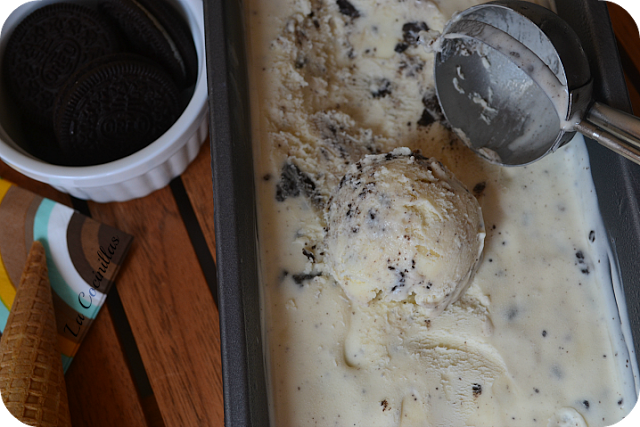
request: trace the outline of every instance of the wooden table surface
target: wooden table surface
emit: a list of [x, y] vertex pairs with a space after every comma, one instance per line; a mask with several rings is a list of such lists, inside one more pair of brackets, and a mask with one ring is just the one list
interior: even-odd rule
[[[182, 175], [166, 187], [146, 197], [128, 202], [104, 204], [80, 201], [21, 175], [0, 162], [0, 176], [36, 193], [73, 207], [102, 222], [120, 229], [135, 236], [130, 251], [105, 304], [87, 335], [66, 375], [72, 419], [74, 427], [153, 426], [181, 427], [190, 426], [223, 426], [223, 402], [218, 312], [216, 302], [215, 238], [213, 224], [214, 212], [209, 143], [206, 142], [195, 160]], [[616, 5], [608, 4], [619, 44], [631, 97], [636, 113], [640, 112], [640, 45], [637, 28], [631, 18]]]

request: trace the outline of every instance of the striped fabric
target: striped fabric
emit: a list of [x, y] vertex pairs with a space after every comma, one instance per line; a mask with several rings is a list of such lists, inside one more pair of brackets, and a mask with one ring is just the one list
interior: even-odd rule
[[0, 332], [4, 330], [31, 243], [38, 239], [45, 248], [55, 310], [59, 347], [62, 353], [63, 367], [66, 372], [83, 339], [104, 302], [132, 242], [132, 236], [119, 230], [97, 222], [66, 206], [38, 196], [5, 180], [0, 179]]

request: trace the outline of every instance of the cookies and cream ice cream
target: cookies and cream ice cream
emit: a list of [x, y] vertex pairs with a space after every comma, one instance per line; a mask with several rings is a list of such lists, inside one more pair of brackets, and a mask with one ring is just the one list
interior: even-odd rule
[[407, 148], [398, 148], [387, 154], [369, 155], [350, 166], [328, 203], [326, 218], [327, 228], [325, 240], [326, 248], [325, 261], [333, 276], [353, 303], [366, 304], [374, 300], [411, 302], [426, 307], [431, 317], [439, 314], [466, 290], [482, 254], [485, 233], [481, 210], [476, 198], [440, 163], [434, 159], [427, 159]]
[[[603, 426], [615, 423], [630, 411], [636, 400], [634, 377], [635, 359], [622, 335], [614, 291], [617, 277], [598, 207], [584, 143], [578, 140], [531, 166], [504, 169], [480, 159], [448, 128], [438, 109], [433, 86], [433, 44], [452, 13], [478, 2], [471, 0], [377, 0], [251, 0], [246, 4], [257, 203], [264, 339], [271, 421], [273, 426], [402, 426]], [[379, 159], [401, 147], [437, 160], [467, 188], [480, 207], [485, 227], [483, 258], [464, 293], [435, 316], [427, 288], [420, 292], [421, 305], [411, 299], [422, 279], [416, 273], [410, 287], [392, 289], [403, 277], [387, 267], [411, 270], [404, 258], [414, 254], [412, 246], [395, 246], [401, 253], [399, 259], [383, 258], [387, 275], [377, 275], [370, 258], [377, 255], [376, 227], [366, 228], [384, 210], [385, 198], [368, 192], [358, 199], [367, 183], [385, 184], [385, 179], [353, 180], [359, 164], [371, 171], [389, 167]], [[401, 201], [386, 213], [397, 225], [421, 216], [416, 212], [405, 215], [400, 206], [409, 205], [412, 176], [404, 184], [391, 180], [385, 194]], [[410, 239], [429, 239], [447, 220], [433, 228], [417, 227]], [[470, 209], [467, 239], [480, 235], [479, 221]], [[430, 265], [444, 275], [457, 276], [454, 264]], [[401, 227], [382, 240], [391, 247], [398, 245]], [[409, 164], [399, 163], [389, 173], [399, 179]], [[472, 265], [480, 249], [464, 246], [468, 260]], [[360, 227], [357, 234], [340, 235], [349, 226]], [[350, 205], [361, 212], [345, 222]], [[456, 249], [455, 234], [444, 245]], [[358, 275], [358, 283], [340, 283]]]

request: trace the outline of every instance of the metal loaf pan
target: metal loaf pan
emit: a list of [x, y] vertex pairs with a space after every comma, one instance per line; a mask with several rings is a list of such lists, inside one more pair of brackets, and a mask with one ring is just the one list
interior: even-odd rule
[[[221, 346], [223, 369], [225, 420], [226, 426], [269, 426], [269, 421], [260, 317], [256, 216], [252, 151], [249, 111], [249, 96], [242, 0], [204, 0], [212, 154]], [[640, 168], [591, 141], [587, 141], [591, 162], [591, 166], [601, 210], [622, 278], [636, 355], [640, 347], [640, 251]], [[616, 43], [605, 2], [594, 0], [556, 0], [557, 11], [577, 32], [588, 56], [594, 81], [594, 99], [630, 113], [631, 108]]]

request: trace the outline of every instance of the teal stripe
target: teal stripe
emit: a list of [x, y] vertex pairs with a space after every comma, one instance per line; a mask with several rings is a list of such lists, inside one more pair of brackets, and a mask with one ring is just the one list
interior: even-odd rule
[[5, 307], [3, 303], [0, 302], [0, 331], [4, 331], [8, 318], [9, 314], [9, 310]]
[[[57, 202], [44, 198], [36, 213], [34, 220], [34, 240], [38, 240], [42, 243], [47, 255], [47, 264], [50, 283], [53, 290], [60, 297], [71, 307], [79, 313], [86, 317], [94, 319], [100, 307], [95, 304], [91, 305], [90, 309], [84, 308], [79, 301], [79, 296], [66, 282], [53, 261], [48, 240], [48, 229], [51, 218], [51, 214]], [[88, 291], [89, 287], [87, 286], [86, 298], [83, 300], [86, 307], [90, 305]]]
[[63, 369], [63, 370], [66, 374], [66, 372], [71, 363], [73, 359], [73, 357], [70, 357], [65, 355], [61, 353]]

